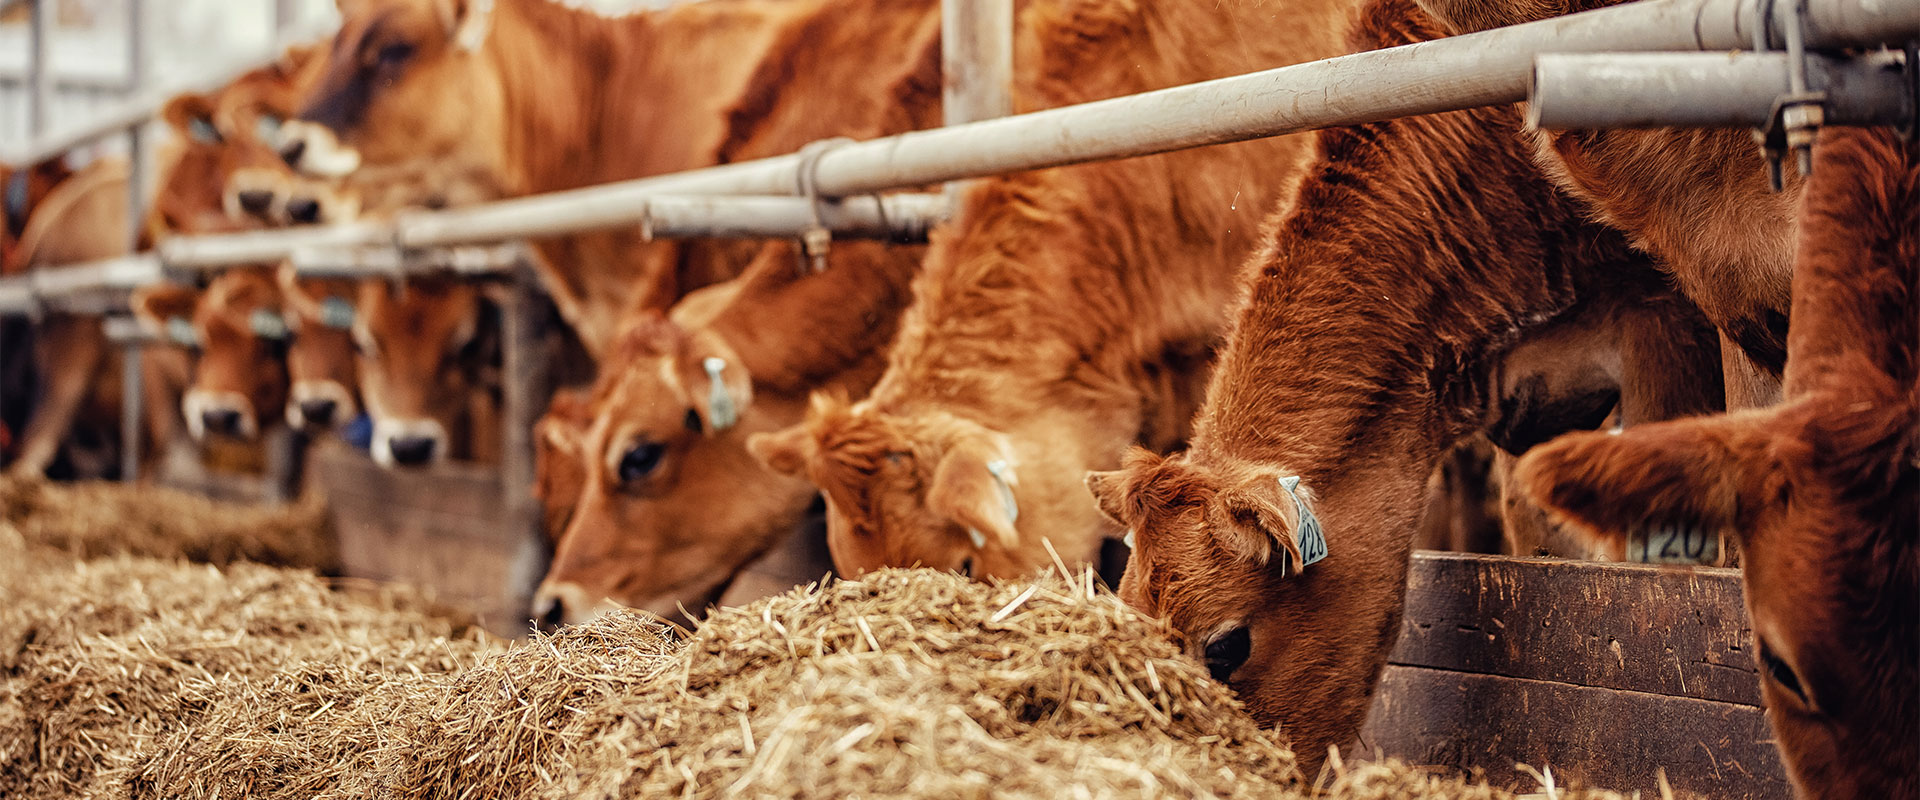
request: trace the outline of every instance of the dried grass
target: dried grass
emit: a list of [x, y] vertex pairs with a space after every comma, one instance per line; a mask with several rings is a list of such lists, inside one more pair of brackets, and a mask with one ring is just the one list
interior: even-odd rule
[[[0, 591], [9, 601], [0, 608], [0, 798], [123, 796], [120, 775], [135, 765], [135, 753], [217, 709], [247, 708], [263, 726], [284, 722], [302, 694], [354, 697], [383, 677], [423, 675], [465, 667], [499, 646], [410, 591], [359, 586], [343, 593], [310, 573], [242, 564], [227, 569], [123, 556], [66, 564], [23, 546], [17, 536], [1, 548]], [[242, 762], [192, 764], [195, 770], [226, 773], [245, 770]], [[257, 704], [271, 695], [274, 705]]]
[[54, 483], [36, 479], [0, 478], [0, 528], [12, 528], [26, 544], [54, 549], [82, 559], [119, 555], [177, 558], [223, 565], [241, 561], [331, 571], [338, 561], [323, 501], [312, 495], [290, 506], [255, 506], [218, 502], [183, 491], [106, 482]]
[[1132, 613], [1085, 577], [986, 585], [925, 571], [891, 571], [802, 590], [716, 614], [682, 646], [661, 625], [627, 612], [522, 643], [467, 670], [396, 674], [381, 665], [282, 674], [156, 738], [124, 774], [135, 797], [621, 798], [806, 797], [1046, 798], [1266, 796], [1454, 800], [1512, 797], [1509, 793], [1391, 764], [1340, 767], [1316, 793], [1281, 740], [1254, 725], [1223, 688], [1175, 650], [1161, 624]]

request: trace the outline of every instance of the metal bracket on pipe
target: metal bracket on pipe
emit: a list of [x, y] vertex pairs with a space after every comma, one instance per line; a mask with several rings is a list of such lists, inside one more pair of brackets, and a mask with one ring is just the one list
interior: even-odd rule
[[821, 220], [821, 198], [818, 188], [818, 166], [820, 158], [831, 150], [850, 144], [854, 140], [844, 137], [837, 137], [811, 142], [803, 146], [798, 153], [799, 162], [796, 171], [796, 193], [807, 201], [810, 213], [810, 224], [800, 232], [800, 240], [803, 259], [815, 274], [826, 269], [826, 256], [832, 240], [832, 231]]
[[1783, 33], [1786, 46], [1788, 75], [1786, 91], [1774, 100], [1766, 125], [1756, 131], [1756, 139], [1761, 143], [1766, 156], [1770, 189], [1781, 192], [1784, 184], [1783, 162], [1789, 153], [1793, 155], [1800, 175], [1807, 176], [1813, 171], [1811, 149], [1820, 128], [1825, 123], [1826, 94], [1809, 88], [1805, 28], [1806, 0], [1787, 0], [1791, 5], [1786, 14], [1776, 14], [1776, 0], [1756, 0], [1757, 10], [1753, 41], [1756, 54], [1768, 51], [1770, 29], [1778, 24]]

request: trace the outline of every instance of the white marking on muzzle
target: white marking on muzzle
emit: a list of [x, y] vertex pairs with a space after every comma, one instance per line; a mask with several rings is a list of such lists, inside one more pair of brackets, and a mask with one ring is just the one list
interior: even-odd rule
[[293, 121], [285, 124], [282, 129], [284, 147], [298, 141], [304, 145], [299, 160], [298, 170], [314, 176], [336, 178], [343, 177], [358, 169], [362, 160], [356, 149], [342, 145], [330, 129], [314, 123], [303, 121]]
[[335, 427], [343, 425], [357, 415], [358, 409], [352, 393], [337, 381], [321, 379], [295, 381], [290, 388], [290, 398], [286, 410], [287, 420], [292, 427], [299, 429], [308, 427], [301, 406], [306, 401], [324, 400], [333, 401], [335, 408], [335, 418], [331, 424]]
[[191, 438], [195, 441], [204, 441], [207, 433], [204, 421], [204, 414], [209, 411], [237, 411], [239, 415], [239, 433], [243, 438], [252, 439], [258, 435], [257, 423], [248, 399], [238, 392], [191, 389], [182, 397], [182, 410]]
[[434, 444], [429, 464], [439, 464], [447, 458], [448, 436], [443, 425], [436, 420], [428, 419], [395, 419], [375, 418], [373, 424], [371, 454], [376, 463], [385, 468], [393, 468], [411, 465], [402, 465], [396, 460], [392, 451], [392, 439], [421, 437], [431, 440]]

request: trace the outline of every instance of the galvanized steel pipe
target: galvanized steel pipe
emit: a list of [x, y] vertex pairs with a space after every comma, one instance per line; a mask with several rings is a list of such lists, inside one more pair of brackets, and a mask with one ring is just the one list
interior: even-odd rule
[[[1535, 57], [1549, 52], [1716, 51], [1751, 48], [1757, 12], [1753, 0], [1649, 0], [1515, 26], [1346, 56], [1085, 104], [848, 144], [819, 156], [817, 186], [825, 195], [846, 196], [970, 177], [1144, 155], [1352, 124], [1525, 100]], [[414, 247], [529, 237], [634, 224], [643, 215], [647, 196], [662, 194], [778, 194], [792, 192], [799, 158], [791, 155], [401, 218], [395, 240]], [[1823, 48], [1872, 46], [1920, 37], [1920, 3], [1885, 0], [1826, 0], [1812, 3], [1807, 15], [1808, 43]]]
[[[1528, 111], [1530, 124], [1543, 129], [1631, 128], [1673, 126], [1694, 127], [1763, 127], [1773, 100], [1786, 91], [1790, 61], [1786, 53], [1727, 53], [1663, 54], [1553, 54], [1540, 56], [1535, 67]], [[1809, 88], [1826, 93], [1826, 124], [1861, 126], [1895, 124], [1911, 118], [1914, 111], [1903, 67], [1904, 55], [1893, 51], [1848, 58], [1809, 56]]]
[[[718, 196], [656, 196], [649, 199], [640, 226], [647, 237], [707, 237], [762, 238], [793, 236], [816, 220], [814, 205], [806, 198], [722, 195]], [[842, 236], [924, 242], [930, 229], [944, 219], [949, 207], [945, 196], [936, 194], [902, 194], [881, 196], [864, 196], [819, 201], [818, 221], [838, 238]]]

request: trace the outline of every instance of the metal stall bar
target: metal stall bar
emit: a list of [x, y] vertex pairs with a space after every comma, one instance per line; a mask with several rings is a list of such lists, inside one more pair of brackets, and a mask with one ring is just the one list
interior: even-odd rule
[[[29, 94], [28, 125], [30, 134], [37, 137], [43, 133], [50, 124], [50, 98], [53, 84], [49, 50], [57, 11], [50, 2], [43, 0], [32, 0], [29, 5]], [[26, 162], [12, 161], [23, 166]]]
[[[837, 146], [816, 157], [816, 189], [827, 196], [848, 196], [977, 176], [1145, 155], [1186, 148], [1524, 100], [1535, 56], [1551, 52], [1740, 50], [1751, 48], [1757, 16], [1752, 0], [1650, 0], [1526, 24], [1302, 64], [1119, 98]], [[395, 241], [409, 247], [514, 239], [635, 224], [643, 216], [648, 197], [663, 194], [779, 194], [792, 192], [802, 158], [790, 155], [398, 219]], [[1806, 17], [1810, 47], [1852, 47], [1899, 42], [1920, 36], [1920, 3], [1869, 0], [1811, 2]]]
[[[943, 123], [950, 126], [1003, 117], [1012, 113], [1013, 9], [1011, 0], [943, 0], [941, 27], [943, 91], [942, 99]], [[965, 181], [950, 181], [944, 189], [950, 203], [956, 204]]]
[[[123, 365], [122, 400], [121, 480], [127, 482], [138, 481], [141, 443], [139, 436], [141, 409], [144, 398], [140, 365], [142, 351], [138, 340], [129, 340], [120, 346]], [[139, 252], [144, 224], [145, 190], [148, 181], [148, 163], [145, 130], [149, 117], [129, 123], [125, 130], [128, 150], [127, 210], [126, 233], [129, 252]], [[145, 86], [148, 70], [148, 51], [145, 33], [148, 21], [146, 0], [127, 0], [128, 81], [130, 92], [137, 93]]]
[[506, 596], [514, 609], [529, 610], [537, 585], [547, 572], [550, 555], [542, 510], [532, 491], [535, 485], [534, 430], [552, 393], [551, 376], [545, 351], [547, 335], [548, 303], [530, 264], [523, 261], [511, 274], [508, 290], [501, 312], [502, 358], [502, 457], [499, 475], [509, 522], [518, 542], [507, 576]]
[[863, 196], [813, 202], [805, 198], [752, 196], [658, 196], [651, 198], [640, 224], [645, 237], [679, 237], [773, 238], [790, 236], [816, 222], [837, 236], [924, 242], [931, 228], [945, 218], [949, 206], [944, 194], [899, 194], [880, 196]]
[[[1771, 105], [1787, 85], [1792, 58], [1784, 53], [1549, 54], [1538, 57], [1533, 75], [1528, 112], [1530, 126], [1551, 130], [1674, 126], [1693, 127], [1764, 127], [1769, 121]], [[1903, 69], [1904, 59], [1899, 53], [1881, 52], [1850, 58], [1808, 57], [1808, 87], [1825, 95], [1825, 124], [1854, 126], [1898, 124], [1912, 117], [1914, 100]]]

